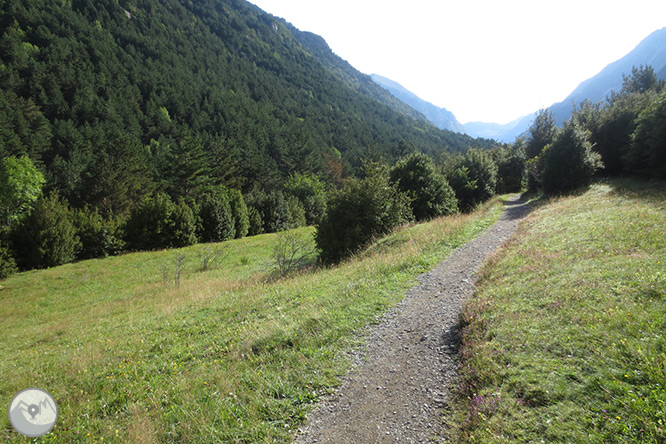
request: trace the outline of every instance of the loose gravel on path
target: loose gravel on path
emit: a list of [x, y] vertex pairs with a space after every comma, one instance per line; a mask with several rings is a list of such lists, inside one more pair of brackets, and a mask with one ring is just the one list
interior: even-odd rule
[[404, 300], [384, 317], [369, 333], [367, 349], [354, 355], [354, 364], [336, 392], [322, 401], [309, 416], [308, 425], [298, 430], [294, 444], [328, 443], [333, 444], [399, 443], [430, 443], [446, 435], [441, 418], [449, 400], [448, 390], [456, 376], [456, 328], [462, 303], [473, 292], [475, 275], [484, 261], [514, 232], [520, 219], [528, 213], [528, 206], [516, 197], [505, 203], [506, 209], [500, 220], [474, 240], [459, 248], [435, 269], [421, 275], [418, 279], [420, 284], [410, 289]]

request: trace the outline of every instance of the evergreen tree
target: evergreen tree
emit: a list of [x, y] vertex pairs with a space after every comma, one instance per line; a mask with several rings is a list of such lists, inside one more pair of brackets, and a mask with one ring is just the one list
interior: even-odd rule
[[[247, 202], [249, 207], [253, 207], [253, 212], [250, 214], [251, 234], [272, 233], [281, 231], [289, 228], [291, 219], [288, 202], [284, 195], [281, 191], [272, 191], [267, 193], [259, 189], [255, 189], [248, 197]], [[261, 221], [261, 226], [254, 226], [257, 222]]]
[[230, 189], [227, 193], [234, 221], [235, 238], [240, 238], [244, 237], [248, 234], [250, 223], [249, 221], [248, 208], [240, 191], [235, 189]]
[[449, 159], [444, 168], [446, 177], [455, 193], [460, 211], [466, 212], [472, 210], [479, 204], [485, 201], [491, 197], [496, 193], [497, 179], [497, 167], [491, 155], [486, 150], [476, 149], [470, 149], [463, 155], [459, 155]]
[[525, 154], [527, 159], [531, 159], [539, 155], [545, 146], [552, 143], [557, 132], [557, 128], [551, 111], [547, 109], [543, 109], [538, 112], [536, 117], [529, 130], [530, 134], [525, 149]]
[[541, 156], [544, 149], [548, 144], [552, 143], [558, 132], [552, 113], [548, 110], [541, 109], [538, 113], [535, 120], [529, 130], [530, 134], [525, 148], [526, 164], [528, 175], [528, 189], [533, 190], [542, 187], [542, 179], [541, 175], [543, 170], [542, 160]]
[[166, 193], [157, 193], [153, 195], [145, 197], [140, 205], [132, 211], [126, 223], [125, 234], [128, 248], [135, 250], [149, 250], [161, 248], [172, 248], [190, 245], [196, 242], [196, 224], [193, 212], [182, 198], [175, 204]]
[[631, 146], [625, 158], [630, 170], [636, 172], [666, 179], [666, 91], [664, 91], [645, 108], [637, 120], [637, 127], [631, 138]]
[[447, 182], [445, 177], [437, 171], [433, 161], [426, 155], [415, 152], [400, 160], [390, 171], [390, 180], [401, 191], [409, 196], [411, 200], [411, 208], [414, 216], [418, 221], [427, 220], [439, 216], [451, 214], [457, 212], [457, 202], [454, 191]]
[[235, 222], [234, 218], [226, 190], [218, 188], [213, 191], [204, 194], [199, 203], [199, 216], [201, 220], [201, 230], [199, 234], [199, 239], [203, 242], [219, 242], [235, 238]]
[[106, 220], [97, 209], [86, 206], [82, 209], [73, 210], [72, 215], [73, 223], [76, 229], [76, 234], [80, 239], [81, 247], [77, 254], [77, 259], [89, 259], [103, 257], [120, 253], [124, 247], [118, 219], [112, 217]]
[[290, 175], [284, 187], [286, 192], [297, 198], [305, 211], [306, 223], [309, 225], [313, 225], [319, 222], [326, 210], [326, 200], [324, 184], [315, 176], [310, 174], [305, 174], [295, 173]]
[[646, 65], [637, 66], [632, 67], [632, 73], [628, 76], [623, 73], [623, 86], [620, 94], [625, 94], [644, 93], [657, 87], [659, 82], [652, 66]]
[[387, 233], [396, 226], [407, 221], [412, 217], [408, 197], [391, 184], [387, 174], [379, 172], [374, 172], [362, 180], [352, 179], [340, 191], [334, 192], [328, 200], [329, 204], [327, 212], [316, 228], [315, 240], [320, 253], [320, 259], [325, 263], [336, 263], [357, 252], [375, 238]]
[[544, 192], [551, 195], [564, 193], [589, 184], [595, 172], [601, 165], [600, 156], [593, 151], [586, 132], [580, 128], [577, 122], [572, 117], [565, 125], [562, 131], [558, 133], [553, 143], [547, 146], [543, 153], [543, 186]]
[[16, 256], [16, 262], [21, 269], [46, 268], [72, 262], [81, 246], [79, 237], [77, 235], [68, 204], [55, 192], [46, 197], [42, 196], [36, 201], [32, 210], [13, 230], [11, 234], [11, 244]]
[[497, 192], [501, 194], [521, 191], [525, 183], [526, 176], [525, 153], [525, 140], [522, 138], [517, 138], [515, 142], [507, 147], [495, 150], [496, 156], [495, 162], [497, 166]]

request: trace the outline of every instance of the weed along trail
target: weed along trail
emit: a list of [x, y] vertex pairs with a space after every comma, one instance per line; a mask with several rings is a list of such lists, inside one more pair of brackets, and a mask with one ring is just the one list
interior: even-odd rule
[[512, 235], [520, 219], [527, 214], [528, 206], [516, 197], [506, 202], [506, 209], [500, 220], [474, 240], [459, 248], [436, 268], [418, 277], [420, 284], [410, 290], [403, 301], [386, 315], [369, 333], [367, 349], [354, 356], [354, 365], [337, 391], [325, 399], [310, 414], [307, 425], [298, 431], [295, 437], [295, 444], [326, 443], [337, 444], [394, 443], [425, 443], [446, 435], [441, 417], [449, 399], [448, 390], [455, 378], [456, 326], [462, 303], [473, 291], [475, 275], [484, 260]]

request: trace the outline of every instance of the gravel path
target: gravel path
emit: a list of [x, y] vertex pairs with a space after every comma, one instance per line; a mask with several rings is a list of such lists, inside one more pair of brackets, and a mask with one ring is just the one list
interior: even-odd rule
[[462, 303], [473, 292], [475, 275], [482, 264], [515, 230], [519, 220], [527, 214], [528, 206], [516, 197], [505, 204], [507, 208], [499, 221], [474, 240], [459, 248], [435, 269], [419, 276], [419, 285], [410, 289], [405, 299], [385, 316], [379, 324], [370, 330], [367, 349], [354, 355], [354, 365], [337, 391], [322, 401], [310, 415], [308, 425], [298, 430], [294, 444], [328, 443], [333, 444], [399, 443], [423, 443], [432, 442], [446, 435], [441, 417], [448, 402], [448, 390], [456, 374], [455, 350], [457, 338], [455, 329]]

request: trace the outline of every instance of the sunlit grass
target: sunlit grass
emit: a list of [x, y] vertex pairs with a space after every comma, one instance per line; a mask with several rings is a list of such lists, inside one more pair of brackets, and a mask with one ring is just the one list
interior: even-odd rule
[[[0, 294], [0, 393], [8, 404], [14, 394], [26, 387], [41, 387], [51, 392], [59, 402], [59, 419], [52, 433], [37, 441], [86, 442], [288, 442], [316, 398], [330, 390], [349, 366], [344, 352], [358, 346], [363, 328], [374, 322], [386, 309], [398, 303], [420, 273], [435, 266], [456, 247], [471, 239], [499, 218], [503, 205], [496, 199], [473, 214], [439, 219], [426, 224], [405, 227], [377, 243], [374, 247], [337, 267], [307, 270], [279, 280], [270, 268], [276, 235], [264, 235], [216, 245], [199, 245], [177, 250], [139, 253], [72, 264], [46, 270], [18, 274], [3, 282], [4, 289]], [[222, 248], [227, 255], [208, 271], [201, 271], [201, 253], [209, 248]], [[5, 416], [0, 435], [2, 441], [23, 442], [23, 438], [13, 432]], [[175, 259], [182, 254], [186, 256], [179, 286], [174, 283]], [[307, 227], [299, 233], [309, 236], [313, 230]]]
[[452, 420], [459, 442], [502, 443], [520, 442], [649, 443], [666, 442], [666, 183], [623, 180], [597, 184], [581, 195], [557, 199], [537, 209], [523, 226], [517, 238], [485, 269], [476, 295], [466, 307], [461, 358], [462, 390]]

